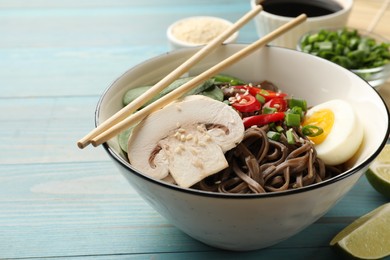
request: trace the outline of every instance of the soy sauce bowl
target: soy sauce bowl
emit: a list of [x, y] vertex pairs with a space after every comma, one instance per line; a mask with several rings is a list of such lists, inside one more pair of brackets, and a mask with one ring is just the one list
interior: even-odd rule
[[[319, 28], [330, 27], [338, 27], [346, 25], [353, 6], [353, 0], [290, 0], [251, 0], [250, 3], [252, 8], [260, 4], [264, 5], [264, 10], [255, 17], [254, 21], [257, 33], [260, 38], [273, 31], [287, 22], [292, 20], [296, 16], [302, 13], [306, 13], [308, 17], [306, 21], [300, 25], [285, 33], [270, 43], [270, 45], [294, 49], [299, 38], [305, 33]], [[302, 8], [299, 4], [318, 6], [325, 6], [332, 5], [332, 3], [340, 5], [340, 9], [330, 13], [317, 16], [315, 14], [308, 12], [307, 8]], [[267, 10], [267, 2], [271, 2], [277, 4], [277, 9], [271, 10]]]
[[[341, 28], [324, 28], [308, 32], [301, 36], [296, 47], [297, 50], [312, 54], [328, 60], [332, 61], [333, 56], [328, 54], [324, 51], [325, 52], [318, 52], [314, 50], [310, 50], [310, 46], [306, 49], [305, 45], [308, 41], [308, 37], [319, 35], [321, 31], [325, 30], [329, 32], [334, 32], [340, 34], [343, 30], [347, 30], [349, 32], [356, 31], [359, 36], [365, 39], [374, 39], [376, 44], [387, 44], [389, 47], [390, 41], [379, 35], [363, 30], [353, 28], [349, 27], [343, 27]], [[364, 67], [352, 68], [347, 68], [351, 71], [359, 76], [368, 82], [373, 88], [378, 89], [390, 78], [390, 61], [389, 63], [377, 67], [363, 68]], [[338, 54], [338, 56], [348, 58], [347, 52], [342, 54]], [[330, 51], [333, 52], [336, 45], [334, 41], [332, 47], [334, 48]], [[323, 42], [327, 41], [332, 43], [332, 40], [325, 40], [325, 38]]]

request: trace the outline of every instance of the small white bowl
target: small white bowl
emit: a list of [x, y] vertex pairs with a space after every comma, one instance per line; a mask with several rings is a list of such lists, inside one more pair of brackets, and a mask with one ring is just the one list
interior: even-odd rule
[[[226, 69], [223, 73], [243, 79], [249, 82], [258, 82], [264, 80], [269, 80], [291, 95], [305, 99], [309, 105], [314, 105], [333, 99], [344, 99], [351, 103], [356, 109], [357, 114], [364, 127], [364, 140], [358, 152], [348, 163], [349, 169], [339, 175], [319, 183], [297, 189], [261, 194], [230, 194], [216, 193], [181, 187], [151, 178], [131, 166], [119, 146], [117, 138], [112, 139], [102, 146], [135, 190], [157, 211], [175, 226], [192, 237], [214, 247], [238, 251], [259, 249], [273, 245], [296, 234], [317, 220], [327, 212], [353, 187], [385, 145], [389, 134], [389, 113], [384, 102], [377, 92], [365, 81], [352, 72], [324, 59], [291, 49], [269, 46], [257, 51]], [[189, 48], [171, 52], [146, 61], [129, 70], [112, 84], [103, 94], [97, 106], [95, 122], [99, 125], [122, 108], [122, 98], [125, 92], [134, 87], [155, 83], [177, 67], [195, 53], [200, 48]], [[192, 68], [188, 74], [197, 75], [247, 46], [243, 44], [227, 44], [219, 48]]]
[[[272, 45], [294, 49], [300, 37], [306, 32], [325, 27], [342, 27], [346, 25], [350, 13], [353, 5], [353, 0], [331, 0], [340, 4], [342, 8], [341, 10], [331, 14], [315, 17], [311, 17], [309, 16], [305, 22], [285, 33], [270, 43]], [[257, 33], [260, 38], [293, 19], [293, 17], [282, 16], [273, 14], [263, 10], [255, 18], [255, 24], [257, 31]], [[253, 8], [264, 0], [251, 0], [250, 5]], [[317, 0], [309, 0], [312, 1], [319, 1]]]
[[[201, 46], [206, 44], [216, 37], [225, 30], [229, 27], [233, 25], [233, 23], [227, 20], [221, 18], [209, 16], [193, 16], [195, 17], [190, 17], [177, 21], [168, 27], [167, 32], [167, 37], [169, 42], [170, 48], [173, 50], [182, 48], [193, 47]], [[223, 43], [233, 43], [237, 40], [238, 36], [238, 32], [236, 32]]]

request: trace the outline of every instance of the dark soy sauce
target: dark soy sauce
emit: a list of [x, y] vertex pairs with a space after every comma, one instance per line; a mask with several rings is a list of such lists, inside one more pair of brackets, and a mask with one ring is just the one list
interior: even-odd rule
[[334, 13], [341, 10], [342, 6], [338, 3], [334, 1], [330, 0], [266, 0], [261, 3], [263, 7], [263, 10], [269, 13], [281, 16], [291, 17], [295, 17], [303, 13], [305, 13], [309, 17], [315, 17], [327, 15]]

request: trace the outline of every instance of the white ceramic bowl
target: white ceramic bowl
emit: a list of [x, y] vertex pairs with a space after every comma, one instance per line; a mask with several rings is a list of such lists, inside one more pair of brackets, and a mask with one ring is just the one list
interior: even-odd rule
[[[296, 234], [322, 216], [331, 208], [351, 189], [383, 147], [389, 134], [389, 115], [386, 105], [378, 94], [369, 84], [353, 73], [333, 63], [315, 56], [289, 49], [276, 47], [265, 47], [230, 67], [223, 72], [252, 82], [266, 80], [271, 81], [288, 93], [306, 99], [311, 106], [335, 98], [347, 99], [355, 107], [361, 120], [364, 124], [364, 141], [359, 151], [349, 163], [350, 169], [338, 176], [323, 182], [302, 188], [288, 191], [254, 195], [240, 195], [213, 193], [183, 188], [153, 179], [137, 171], [128, 163], [115, 138], [104, 144], [104, 148], [134, 189], [157, 211], [179, 229], [196, 239], [214, 247], [231, 250], [255, 250], [273, 245]], [[172, 52], [146, 61], [128, 71], [114, 82], [103, 94], [97, 106], [96, 117], [97, 125], [112, 115], [122, 107], [122, 95], [131, 88], [156, 82], [194, 54], [197, 48], [191, 48]], [[230, 44], [221, 47], [189, 71], [191, 75], [196, 75], [225, 58], [242, 49], [246, 45]]]
[[[270, 43], [270, 44], [283, 47], [291, 48], [295, 48], [300, 37], [306, 32], [325, 27], [342, 27], [346, 25], [350, 13], [353, 5], [353, 0], [331, 0], [338, 3], [342, 6], [341, 10], [331, 14], [317, 17], [308, 17], [305, 22], [279, 37]], [[257, 33], [260, 38], [284, 24], [293, 19], [293, 18], [273, 14], [262, 10], [254, 19]], [[264, 0], [251, 0], [250, 3], [253, 9], [257, 4]], [[310, 0], [313, 1], [320, 1], [318, 0]]]
[[[229, 27], [234, 24], [228, 20], [217, 17], [207, 16], [195, 16], [193, 17], [189, 17], [179, 20], [175, 22], [169, 26], [166, 33], [168, 40], [170, 49], [172, 50], [191, 47], [195, 47], [207, 44], [210, 41], [217, 36], [216, 32], [223, 32], [220, 30], [225, 27]], [[235, 43], [240, 33], [236, 32], [223, 42], [226, 44], [229, 43]], [[189, 36], [188, 33], [192, 36], [187, 40], [185, 35]], [[181, 38], [180, 37], [181, 34], [178, 35], [179, 31], [183, 32]]]

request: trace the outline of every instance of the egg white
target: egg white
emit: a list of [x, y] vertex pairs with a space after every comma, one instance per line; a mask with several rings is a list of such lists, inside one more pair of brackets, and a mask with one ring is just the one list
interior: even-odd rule
[[311, 116], [315, 112], [325, 109], [331, 110], [334, 114], [334, 122], [330, 132], [323, 142], [319, 144], [315, 144], [315, 148], [317, 152], [317, 156], [326, 164], [331, 165], [338, 165], [343, 163], [350, 159], [357, 151], [363, 139], [363, 126], [351, 105], [344, 100], [334, 99], [315, 106], [308, 110], [307, 116]]

